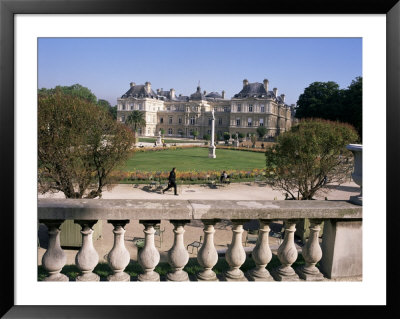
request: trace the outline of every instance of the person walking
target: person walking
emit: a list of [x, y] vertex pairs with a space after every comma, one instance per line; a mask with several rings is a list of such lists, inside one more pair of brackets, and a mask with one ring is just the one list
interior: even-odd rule
[[176, 177], [176, 169], [174, 166], [171, 171], [168, 178], [169, 182], [168, 183], [168, 187], [162, 191], [162, 194], [166, 193], [164, 192], [166, 191], [173, 187], [174, 187], [174, 195], [178, 196], [177, 192]]

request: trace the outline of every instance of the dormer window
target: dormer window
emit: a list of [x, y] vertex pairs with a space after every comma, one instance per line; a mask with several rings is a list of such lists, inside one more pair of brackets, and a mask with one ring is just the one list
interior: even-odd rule
[[249, 107], [249, 112], [253, 112], [253, 105], [250, 104]]

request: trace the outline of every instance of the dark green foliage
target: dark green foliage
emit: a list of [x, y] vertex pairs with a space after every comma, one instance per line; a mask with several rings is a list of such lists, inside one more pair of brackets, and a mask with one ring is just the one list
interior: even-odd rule
[[350, 125], [322, 120], [302, 120], [298, 125], [294, 126], [291, 130], [280, 135], [277, 140], [277, 144], [266, 150], [266, 163], [267, 181], [273, 188], [287, 192], [292, 199], [303, 199], [310, 200], [320, 190], [324, 190], [325, 184], [340, 184], [348, 180], [352, 169], [352, 154], [344, 147], [348, 144], [356, 142], [358, 138], [356, 131]]
[[87, 88], [79, 84], [74, 84], [70, 86], [57, 86], [53, 89], [49, 89], [43, 88], [38, 90], [38, 93], [42, 95], [47, 94], [53, 94], [57, 92], [58, 90], [62, 92], [63, 94], [81, 98], [86, 100], [92, 103], [97, 103], [97, 97]]
[[231, 136], [229, 132], [224, 132], [223, 135], [224, 140], [227, 141], [229, 140]]
[[297, 102], [296, 114], [294, 115], [298, 118], [319, 118], [351, 124], [355, 127], [361, 139], [362, 129], [362, 77], [357, 77], [347, 89], [340, 90], [337, 83], [331, 81], [329, 82], [315, 82], [309, 85], [300, 96]]
[[207, 141], [211, 140], [211, 138], [210, 134], [204, 134], [203, 137], [203, 139]]
[[133, 131], [133, 132], [137, 133], [137, 130], [140, 128], [144, 127], [146, 124], [146, 122], [144, 116], [144, 112], [136, 110], [129, 114], [125, 122], [125, 124], [129, 126]]
[[267, 129], [263, 126], [261, 126], [256, 129], [258, 130], [256, 130], [259, 137], [259, 138], [263, 138], [267, 132]]

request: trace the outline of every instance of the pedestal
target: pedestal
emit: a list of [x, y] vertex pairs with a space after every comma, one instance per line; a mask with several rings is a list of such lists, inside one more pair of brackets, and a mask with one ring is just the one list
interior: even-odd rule
[[209, 147], [209, 158], [216, 158], [215, 149], [216, 149], [215, 145], [213, 145]]

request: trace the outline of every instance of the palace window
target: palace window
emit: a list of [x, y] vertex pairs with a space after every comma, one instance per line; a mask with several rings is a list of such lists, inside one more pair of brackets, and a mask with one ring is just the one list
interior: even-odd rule
[[141, 103], [139, 103], [139, 110], [143, 110], [143, 107]]
[[131, 104], [130, 106], [130, 110], [133, 110], [133, 106], [135, 105]]
[[125, 110], [125, 104], [122, 105], [122, 110]]
[[194, 117], [190, 117], [190, 125], [195, 125], [195, 118]]
[[264, 120], [261, 118], [259, 122], [259, 126], [264, 126]]
[[180, 116], [178, 119], [178, 123], [181, 124], [182, 124], [182, 118]]
[[169, 121], [168, 119], [169, 124], [172, 124], [172, 117], [169, 117]]
[[178, 133], [179, 135], [183, 135], [183, 130], [182, 129], [178, 129]]
[[125, 116], [123, 114], [121, 117], [121, 122], [125, 122]]
[[237, 104], [237, 112], [241, 112], [241, 104]]
[[249, 107], [249, 112], [253, 112], [253, 105], [250, 104]]
[[229, 112], [229, 107], [224, 107], [224, 112]]
[[252, 125], [252, 118], [248, 118], [248, 127], [251, 127]]
[[212, 120], [210, 117], [208, 120], [208, 125], [211, 126], [212, 124]]
[[173, 132], [172, 128], [169, 128], [168, 130], [168, 134], [171, 135], [173, 134]]
[[209, 130], [208, 129], [207, 134], [211, 135], [211, 130]]
[[169, 107], [168, 105], [167, 110], [170, 111], [171, 109], [170, 105]]
[[218, 124], [221, 125], [222, 125], [222, 118], [218, 118]]
[[240, 118], [236, 119], [236, 126], [240, 126], [240, 119], [238, 119]]
[[160, 120], [160, 124], [163, 124], [163, 117], [161, 117]]
[[261, 112], [264, 113], [265, 113], [265, 106], [263, 105], [261, 105]]

